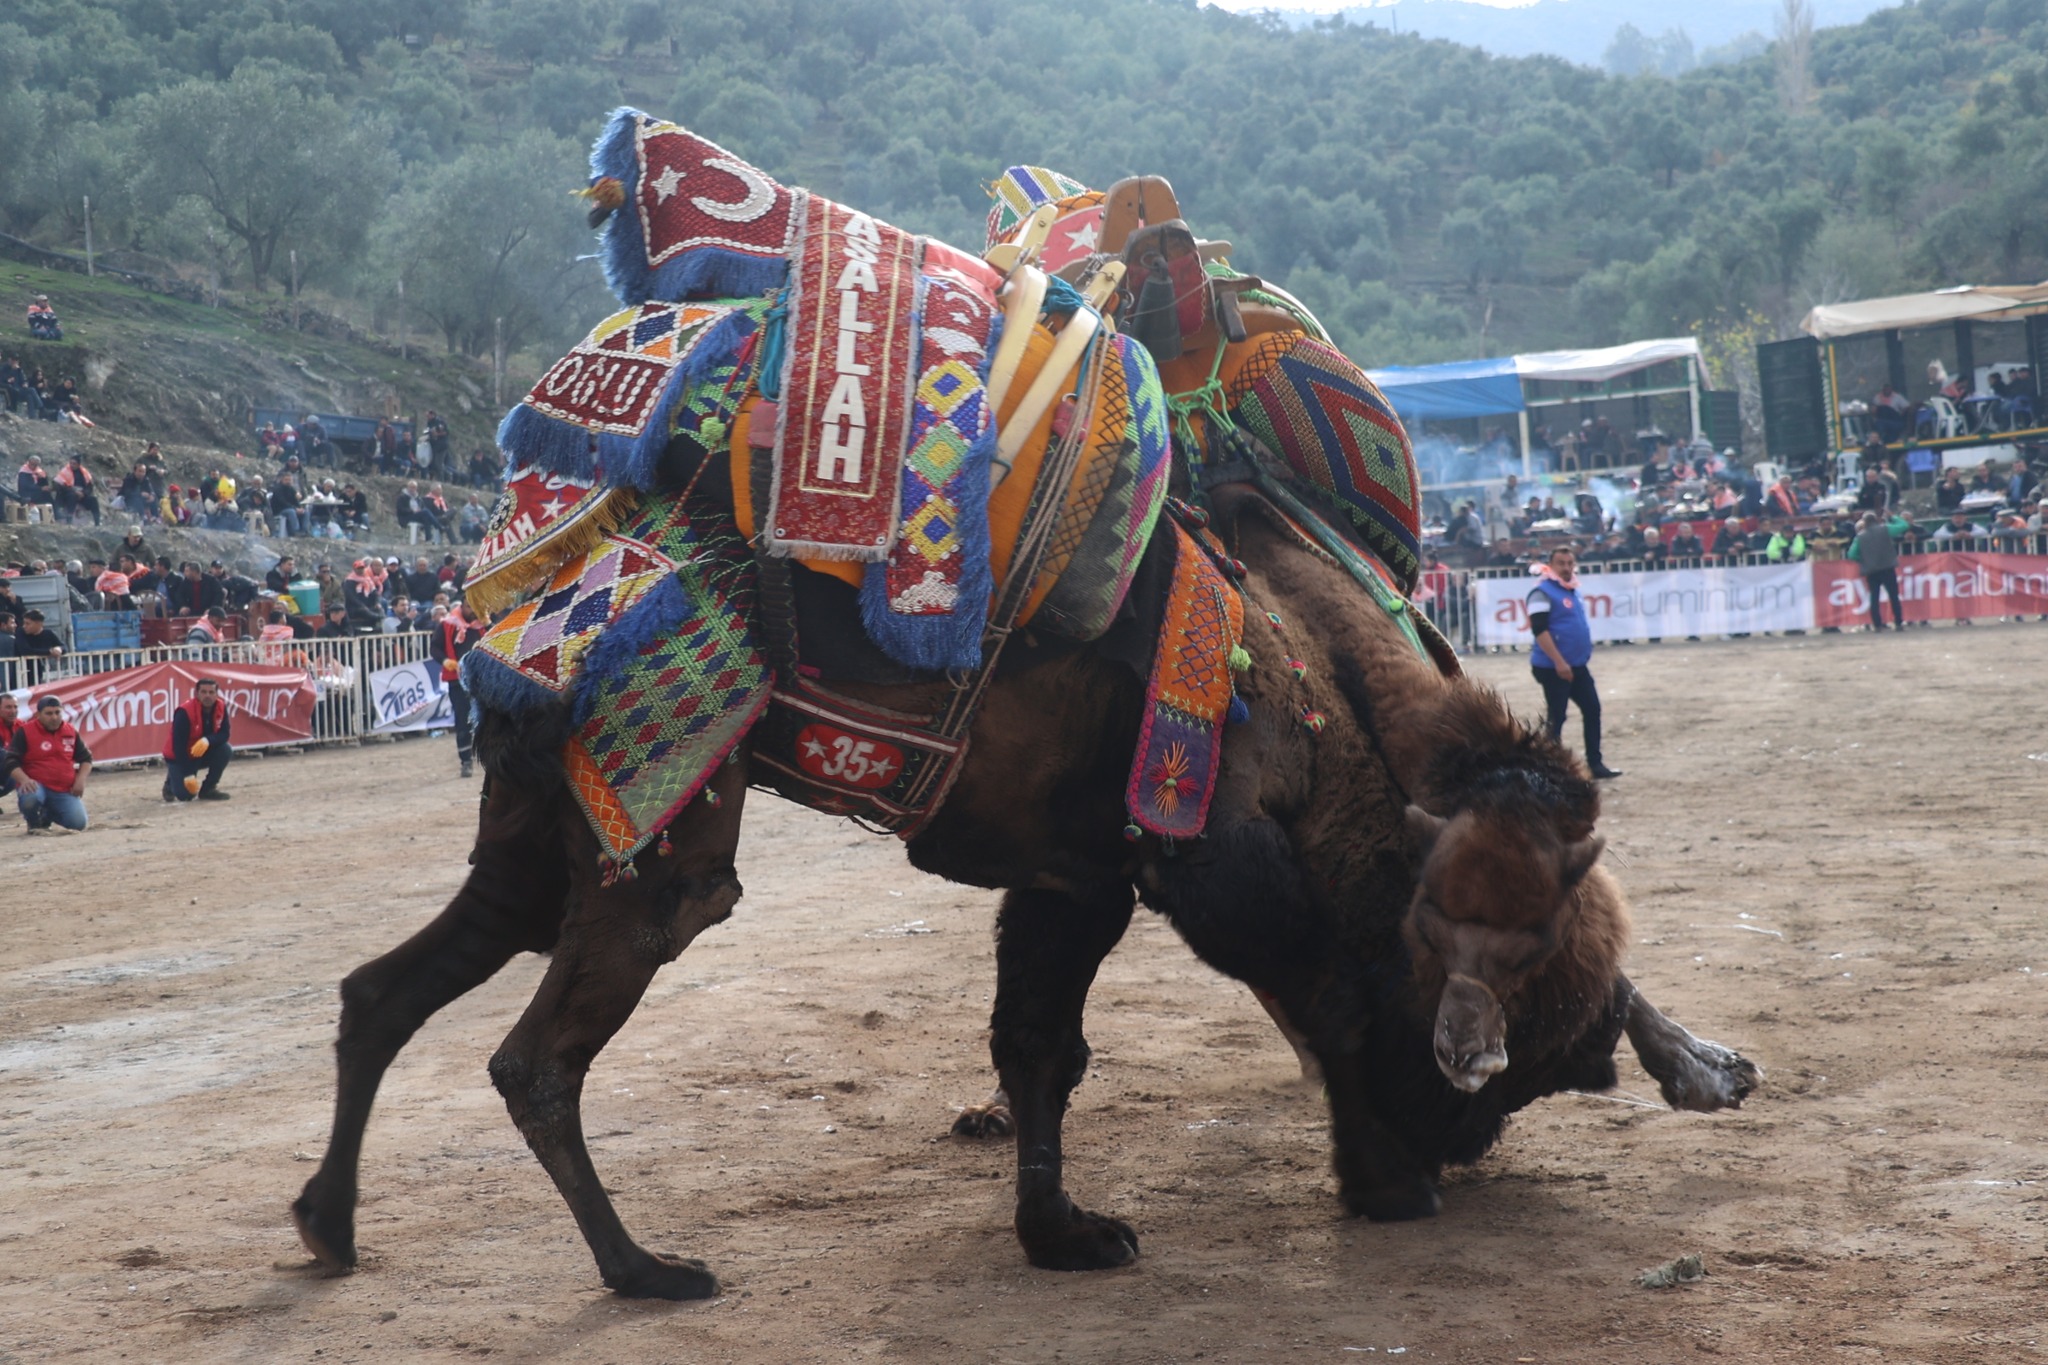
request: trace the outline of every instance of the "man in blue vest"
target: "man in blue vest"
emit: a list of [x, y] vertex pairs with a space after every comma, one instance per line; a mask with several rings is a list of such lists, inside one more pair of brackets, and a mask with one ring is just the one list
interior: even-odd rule
[[1583, 725], [1585, 762], [1596, 779], [1621, 777], [1621, 771], [1607, 767], [1602, 760], [1599, 697], [1589, 665], [1594, 644], [1576, 570], [1576, 553], [1569, 545], [1553, 550], [1546, 564], [1536, 566], [1537, 582], [1525, 600], [1533, 639], [1532, 672], [1543, 689], [1548, 713], [1548, 731], [1553, 740], [1560, 738], [1569, 703], [1578, 704]]

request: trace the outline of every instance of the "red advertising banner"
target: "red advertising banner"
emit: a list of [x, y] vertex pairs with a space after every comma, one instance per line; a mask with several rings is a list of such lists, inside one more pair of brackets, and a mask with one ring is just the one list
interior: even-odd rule
[[166, 744], [173, 711], [192, 697], [194, 684], [202, 676], [217, 680], [232, 717], [231, 743], [238, 749], [300, 743], [310, 740], [316, 693], [313, 681], [303, 670], [259, 665], [175, 661], [58, 680], [19, 692], [25, 714], [29, 697], [53, 693], [65, 704], [65, 718], [76, 726], [97, 763], [160, 756]]
[[[1903, 557], [1898, 564], [1900, 591], [1907, 621], [2048, 615], [2048, 556], [1956, 551]], [[1817, 626], [1851, 628], [1869, 624], [1869, 594], [1859, 566], [1848, 560], [1813, 563]], [[1890, 608], [1886, 605], [1884, 620], [1890, 624]]]

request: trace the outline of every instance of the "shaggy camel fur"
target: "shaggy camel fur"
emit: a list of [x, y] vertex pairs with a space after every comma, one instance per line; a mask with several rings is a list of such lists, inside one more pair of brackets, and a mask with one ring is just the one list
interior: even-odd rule
[[[1617, 970], [1628, 924], [1619, 889], [1597, 865], [1597, 797], [1582, 768], [1559, 748], [1517, 727], [1497, 697], [1435, 669], [1340, 571], [1274, 529], [1248, 490], [1219, 491], [1216, 524], [1251, 570], [1244, 586], [1255, 631], [1244, 696], [1252, 719], [1228, 730], [1208, 837], [1173, 848], [1122, 837], [1124, 783], [1142, 709], [1142, 681], [1107, 648], [1026, 637], [1016, 640], [974, 726], [970, 758], [944, 809], [907, 849], [917, 867], [957, 881], [1001, 889], [991, 1052], [1017, 1131], [1016, 1233], [1034, 1266], [1079, 1270], [1121, 1265], [1137, 1256], [1137, 1237], [1125, 1222], [1078, 1208], [1064, 1191], [1060, 1133], [1069, 1095], [1088, 1065], [1082, 1009], [1099, 964], [1119, 940], [1139, 899], [1165, 914], [1202, 958], [1269, 995], [1305, 1038], [1327, 1077], [1339, 1190], [1350, 1210], [1380, 1219], [1429, 1215], [1441, 1166], [1481, 1155], [1513, 1112], [1546, 1093], [1613, 1084], [1612, 1050], [1624, 1028], [1674, 1104], [1705, 1110], [1738, 1103], [1759, 1078], [1754, 1066], [1659, 1016]], [[578, 1102], [590, 1063], [630, 1014], [655, 972], [730, 912], [741, 894], [733, 863], [750, 773], [744, 745], [712, 780], [722, 804], [695, 803], [671, 829], [673, 857], [643, 856], [638, 879], [602, 885], [595, 843], [556, 766], [560, 721], [518, 722], [487, 712], [478, 745], [491, 776], [468, 882], [437, 920], [343, 981], [336, 1116], [326, 1157], [292, 1209], [306, 1247], [331, 1267], [352, 1266], [359, 1144], [381, 1073], [425, 1019], [525, 950], [554, 954], [538, 992], [489, 1065], [514, 1120], [573, 1212], [607, 1284], [622, 1294], [688, 1299], [718, 1292], [702, 1263], [646, 1251], [627, 1234], [588, 1156]], [[935, 689], [871, 688], [872, 698], [914, 712]], [[1304, 706], [1327, 718], [1319, 734], [1299, 723]]]

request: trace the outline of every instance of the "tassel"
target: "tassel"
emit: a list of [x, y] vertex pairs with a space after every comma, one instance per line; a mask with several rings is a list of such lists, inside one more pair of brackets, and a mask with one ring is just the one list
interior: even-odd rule
[[1306, 662], [1300, 659], [1290, 657], [1287, 661], [1287, 666], [1298, 680], [1304, 678], [1308, 669]]
[[622, 182], [615, 177], [605, 176], [599, 178], [586, 188], [572, 192], [575, 196], [585, 198], [591, 205], [587, 215], [588, 226], [594, 229], [601, 227], [625, 202], [625, 192]]
[[618, 871], [618, 865], [614, 862], [607, 861], [601, 876], [600, 883], [602, 887], [609, 888], [613, 887], [617, 881]]
[[1229, 558], [1224, 561], [1225, 570], [1233, 577], [1240, 580], [1244, 579], [1248, 574], [1248, 566], [1241, 560], [1234, 558]]
[[1198, 506], [1186, 505], [1184, 515], [1187, 521], [1196, 528], [1206, 527], [1209, 523], [1210, 517], [1206, 510]]
[[1231, 647], [1228, 656], [1228, 666], [1234, 672], [1246, 672], [1253, 666], [1253, 656], [1240, 644]]
[[1313, 734], [1320, 734], [1326, 723], [1325, 717], [1319, 712], [1311, 708], [1303, 706], [1299, 714], [1299, 720], [1303, 727]]
[[1244, 724], [1250, 720], [1250, 712], [1248, 707], [1241, 697], [1233, 693], [1228, 710], [1228, 721], [1232, 724]]
[[698, 441], [708, 453], [715, 454], [727, 450], [729, 435], [727, 424], [720, 418], [714, 416], [706, 419], [698, 429]]
[[1269, 611], [1265, 613], [1266, 618], [1274, 629], [1278, 630], [1283, 628], [1283, 621], [1279, 614]]
[[673, 851], [668, 831], [665, 827], [660, 834], [658, 846], [658, 856], [665, 858], [672, 856]]
[[1135, 823], [1130, 823], [1123, 827], [1123, 836], [1128, 842], [1137, 843], [1142, 837], [1144, 832], [1140, 826]]
[[722, 806], [722, 799], [718, 792], [707, 787], [704, 792], [704, 798], [706, 805], [714, 809]]

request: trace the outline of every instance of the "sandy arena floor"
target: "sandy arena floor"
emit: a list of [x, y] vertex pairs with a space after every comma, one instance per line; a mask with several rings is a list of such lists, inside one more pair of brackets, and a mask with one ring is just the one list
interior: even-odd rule
[[[444, 739], [237, 763], [232, 805], [166, 810], [153, 772], [104, 775], [85, 836], [0, 836], [0, 1361], [445, 1361], [1334, 1361], [1643, 1362], [1723, 1358], [1982, 1362], [2048, 1359], [2048, 1028], [2048, 730], [2041, 719], [2048, 625], [1609, 649], [1597, 661], [1617, 765], [1604, 828], [1639, 921], [1629, 972], [1669, 1013], [1761, 1062], [1768, 1086], [1738, 1114], [1671, 1114], [1626, 1053], [1622, 1095], [1551, 1100], [1525, 1113], [1485, 1164], [1451, 1178], [1439, 1220], [1390, 1228], [1344, 1220], [1332, 1189], [1322, 1107], [1247, 991], [1200, 966], [1161, 922], [1143, 913], [1094, 990], [1089, 1030], [1097, 1058], [1067, 1126], [1073, 1192], [1135, 1223], [1145, 1255], [1131, 1270], [1082, 1277], [1029, 1270], [1009, 1233], [1011, 1147], [946, 1138], [955, 1106], [986, 1091], [993, 895], [922, 878], [887, 840], [765, 797], [750, 808], [740, 911], [667, 970], [591, 1075], [585, 1113], [594, 1151], [627, 1221], [650, 1246], [705, 1256], [730, 1288], [710, 1305], [627, 1303], [605, 1294], [566, 1210], [507, 1120], [483, 1066], [540, 977], [525, 958], [426, 1027], [386, 1081], [365, 1156], [361, 1272], [338, 1280], [309, 1274], [285, 1213], [327, 1131], [336, 980], [434, 914], [462, 877], [475, 796]], [[1696, 1251], [1709, 1278], [1665, 1292], [1635, 1287], [1637, 1271]], [[1523, 657], [1473, 660], [1522, 707], [1536, 700]]]

